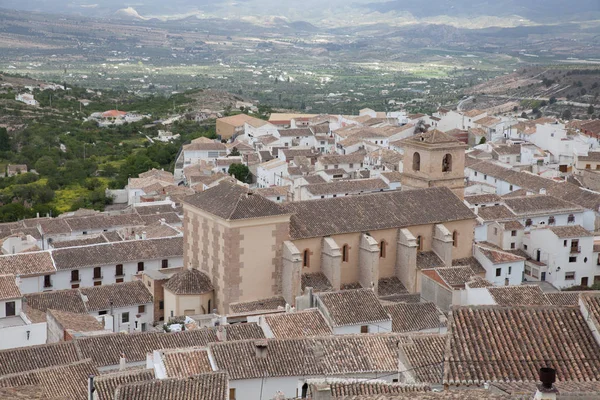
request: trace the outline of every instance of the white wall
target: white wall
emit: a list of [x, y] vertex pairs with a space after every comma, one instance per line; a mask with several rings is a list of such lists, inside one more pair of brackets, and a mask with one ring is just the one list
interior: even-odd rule
[[[509, 285], [518, 285], [522, 283], [524, 267], [524, 260], [506, 263], [494, 264], [486, 257], [483, 254], [478, 247], [474, 247], [474, 256], [481, 264], [486, 271], [485, 279], [497, 286], [504, 286], [507, 278]], [[497, 277], [497, 269], [500, 269], [500, 275]]]
[[387, 333], [392, 332], [392, 322], [393, 321], [389, 320], [371, 324], [352, 325], [339, 327], [333, 327], [333, 333], [337, 335], [350, 334], [361, 334], [361, 326], [368, 325], [368, 333]]
[[[145, 312], [141, 314], [138, 314], [138, 305], [120, 308], [114, 308], [113, 313], [114, 319], [113, 324], [115, 326], [110, 328], [116, 332], [121, 332], [125, 331], [130, 333], [142, 331], [142, 324], [146, 323], [146, 329], [150, 329], [153, 322], [153, 303], [142, 304], [145, 306]], [[127, 323], [122, 322], [123, 313], [129, 313], [129, 322]], [[89, 315], [99, 316], [99, 312], [93, 312]], [[135, 322], [138, 322], [137, 329]], [[141, 315], [138, 319], [137, 315]]]
[[[42, 323], [28, 324], [21, 325], [0, 329], [0, 350], [9, 349], [20, 347], [39, 345], [46, 343], [47, 335], [47, 327], [46, 322], [42, 322]], [[27, 333], [29, 330], [29, 340], [27, 337]]]
[[[52, 277], [52, 290], [71, 289], [71, 270], [58, 270]], [[43, 285], [44, 280], [43, 276], [31, 278], [22, 278], [22, 283], [20, 287], [21, 292], [25, 294], [38, 292], [44, 290]], [[79, 282], [80, 288], [94, 286], [94, 267], [79, 268]], [[116, 280], [116, 265], [105, 265], [100, 267], [102, 272], [102, 285], [117, 283]], [[123, 282], [129, 282], [133, 280], [133, 276], [137, 274], [137, 261], [123, 263], [123, 270], [124, 276], [122, 276]], [[162, 259], [158, 260], [139, 260], [144, 262], [144, 270], [146, 271], [162, 269]], [[183, 266], [183, 256], [166, 258], [169, 260], [169, 268]]]

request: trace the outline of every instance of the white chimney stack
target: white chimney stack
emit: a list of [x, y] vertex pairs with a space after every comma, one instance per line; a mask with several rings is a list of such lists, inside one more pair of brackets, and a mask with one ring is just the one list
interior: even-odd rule
[[255, 350], [256, 358], [260, 359], [264, 359], [267, 357], [268, 349], [268, 341], [266, 340], [259, 340], [255, 341]]
[[120, 354], [119, 369], [120, 371], [124, 371], [126, 368], [126, 357], [124, 353], [122, 353]]
[[217, 333], [216, 331], [218, 341], [220, 342], [224, 342], [227, 341], [227, 332], [224, 326], [223, 325], [219, 325], [217, 328]]

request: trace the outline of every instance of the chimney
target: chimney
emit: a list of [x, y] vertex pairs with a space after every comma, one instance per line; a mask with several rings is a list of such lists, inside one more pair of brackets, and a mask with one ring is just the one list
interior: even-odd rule
[[88, 380], [88, 400], [94, 400], [94, 394], [95, 390], [94, 385], [94, 375], [89, 375]]
[[122, 353], [120, 354], [119, 369], [120, 371], [124, 371], [126, 368], [126, 357], [124, 353]]
[[545, 188], [541, 188], [539, 191], [539, 194], [542, 195], [546, 195], [547, 193], [546, 189]]
[[313, 292], [313, 288], [311, 287], [306, 287], [306, 292], [308, 299], [308, 304], [309, 304], [308, 308], [312, 308], [315, 306], [314, 301]]
[[539, 373], [541, 384], [537, 385], [537, 390], [534, 397], [534, 400], [556, 400], [557, 398], [558, 391], [554, 385], [554, 383], [556, 380], [556, 372], [554, 369], [547, 367], [541, 367]]
[[260, 359], [264, 359], [267, 357], [268, 349], [268, 344], [267, 340], [258, 340], [254, 342], [255, 346], [255, 350], [256, 358]]
[[143, 231], [142, 234], [142, 240], [146, 240], [147, 239], [147, 235], [145, 231]]
[[218, 341], [220, 342], [224, 342], [227, 341], [227, 332], [224, 326], [223, 325], [219, 325], [217, 328], [217, 333], [216, 331]]

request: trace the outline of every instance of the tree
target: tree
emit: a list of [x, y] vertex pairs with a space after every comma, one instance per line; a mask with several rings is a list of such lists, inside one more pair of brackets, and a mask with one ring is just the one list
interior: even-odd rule
[[230, 153], [230, 156], [239, 156], [240, 154], [239, 149], [238, 151], [237, 147], [233, 147]]
[[233, 176], [238, 180], [245, 183], [248, 183], [249, 178], [250, 174], [249, 168], [245, 165], [237, 163], [233, 163], [235, 164], [231, 164], [229, 168], [228, 173]]
[[550, 104], [552, 104], [556, 103], [557, 100], [556, 97], [551, 97], [549, 101]]
[[11, 149], [10, 142], [10, 138], [9, 136], [6, 128], [0, 128], [0, 151], [8, 151]]
[[594, 114], [594, 110], [595, 112], [593, 105], [590, 104], [587, 110], [588, 115], [590, 115]]
[[479, 144], [485, 144], [487, 140], [485, 136], [482, 136], [479, 142]]
[[36, 171], [41, 175], [46, 176], [53, 176], [57, 173], [58, 167], [55, 161], [49, 156], [43, 156], [37, 160], [34, 166]]
[[565, 120], [569, 120], [572, 119], [572, 115], [571, 111], [567, 109], [563, 112], [561, 117]]
[[527, 118], [527, 113], [526, 112], [522, 112], [521, 117], [522, 118]]

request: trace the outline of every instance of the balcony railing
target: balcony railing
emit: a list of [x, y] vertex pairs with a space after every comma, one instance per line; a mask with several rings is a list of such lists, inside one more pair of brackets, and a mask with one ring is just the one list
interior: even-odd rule
[[581, 246], [572, 246], [570, 250], [570, 253], [581, 253]]

